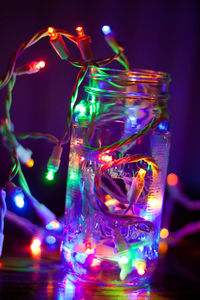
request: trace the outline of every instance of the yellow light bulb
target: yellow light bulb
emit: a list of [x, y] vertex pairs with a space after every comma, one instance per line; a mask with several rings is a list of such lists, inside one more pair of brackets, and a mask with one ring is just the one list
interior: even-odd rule
[[160, 238], [165, 239], [169, 236], [169, 232], [167, 228], [162, 228], [160, 232]]
[[140, 179], [144, 179], [144, 178], [146, 174], [146, 170], [145, 170], [141, 168], [140, 169], [138, 172], [137, 178], [138, 177]]
[[41, 244], [41, 241], [37, 238], [33, 239], [33, 240], [30, 246], [31, 254], [34, 256], [39, 256], [41, 253], [41, 246], [40, 248]]
[[144, 262], [139, 262], [137, 265], [137, 271], [139, 275], [143, 275], [145, 272], [146, 267], [146, 263]]

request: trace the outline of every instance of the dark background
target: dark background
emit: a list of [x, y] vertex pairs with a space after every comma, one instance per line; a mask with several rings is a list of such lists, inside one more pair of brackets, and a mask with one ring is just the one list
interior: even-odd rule
[[[175, 1], [137, 0], [127, 1], [123, 0], [109, 1], [64, 1], [40, 0], [30, 1], [5, 1], [1, 3], [0, 16], [0, 76], [3, 76], [6, 71], [9, 60], [20, 44], [40, 30], [49, 26], [65, 29], [74, 34], [76, 26], [83, 25], [86, 34], [92, 37], [92, 46], [95, 58], [103, 58], [112, 54], [111, 50], [105, 42], [100, 28], [105, 24], [110, 25], [124, 47], [132, 68], [151, 69], [170, 73], [172, 78], [170, 89], [171, 98], [169, 102], [172, 130], [171, 150], [169, 162], [169, 172], [177, 173], [182, 183], [184, 191], [193, 198], [198, 198], [200, 194], [200, 185], [199, 172], [200, 164], [199, 113], [200, 108], [199, 93], [199, 71], [200, 35], [199, 29], [200, 17], [199, 1]], [[40, 72], [33, 75], [18, 77], [13, 96], [13, 105], [11, 111], [11, 116], [14, 123], [16, 132], [38, 131], [51, 133], [60, 138], [65, 127], [68, 100], [75, 81], [78, 70], [60, 59], [53, 50], [47, 37], [23, 53], [17, 64], [19, 66], [32, 60], [45, 60], [47, 66]], [[45, 179], [46, 165], [53, 146], [44, 141], [27, 141], [22, 144], [33, 151], [35, 163], [33, 169], [23, 168], [34, 196], [53, 210], [56, 214], [61, 215], [64, 211], [65, 191], [68, 151], [67, 146], [63, 152], [61, 168], [54, 183], [48, 183]], [[1, 144], [0, 149], [0, 184], [5, 182], [11, 166], [11, 162], [8, 154]], [[6, 89], [0, 91], [0, 118], [4, 117], [4, 101]], [[80, 58], [78, 51], [70, 41], [66, 41], [73, 58]]]

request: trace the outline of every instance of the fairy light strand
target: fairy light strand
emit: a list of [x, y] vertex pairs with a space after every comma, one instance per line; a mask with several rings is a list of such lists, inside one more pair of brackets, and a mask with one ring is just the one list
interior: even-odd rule
[[[8, 95], [6, 101], [6, 112], [7, 120], [6, 133], [6, 137], [12, 141], [11, 144], [14, 142], [15, 138], [24, 140], [22, 139], [32, 138], [39, 139], [43, 138], [55, 144], [63, 144], [67, 142], [66, 136], [68, 135], [66, 130], [63, 136], [60, 140], [50, 134], [37, 133], [35, 132], [26, 134], [26, 133], [19, 134], [11, 132], [8, 128], [9, 126], [11, 127], [10, 115], [10, 109], [12, 102], [11, 96], [13, 88], [15, 83], [16, 75], [20, 75], [23, 73], [19, 71], [14, 72], [15, 62], [15, 58], [17, 59], [24, 51], [27, 48], [31, 46], [41, 39], [47, 35], [44, 31], [35, 35], [35, 37], [22, 44], [11, 60], [9, 69], [5, 76], [1, 79], [0, 84], [1, 89], [8, 84]], [[148, 133], [148, 131], [156, 127], [162, 120], [162, 118], [154, 119], [141, 131], [137, 135], [132, 135], [125, 140], [120, 141], [112, 145], [100, 148], [96, 148], [94, 149], [88, 145], [85, 146], [91, 151], [95, 151], [101, 153], [112, 151], [117, 149], [123, 145], [125, 145]], [[195, 222], [186, 225], [182, 228], [175, 232], [170, 233], [169, 237], [165, 238], [169, 245], [170, 246], [174, 246], [180, 242], [184, 238], [188, 235], [198, 232], [200, 227], [199, 222]], [[83, 80], [87, 72], [87, 68], [85, 62], [78, 61], [68, 58], [69, 62], [77, 67], [81, 68], [80, 77], [78, 77], [77, 82], [71, 97], [71, 102], [74, 103], [73, 107], [76, 105], [77, 93], [78, 88]], [[195, 211], [199, 209], [199, 201], [192, 201], [185, 195], [179, 193], [177, 197], [176, 196], [176, 201], [184, 205], [187, 209]], [[19, 168], [20, 170], [19, 163], [15, 151], [10, 151], [12, 159], [15, 162], [9, 174], [9, 180], [12, 180], [16, 175], [20, 173]], [[103, 60], [98, 60], [97, 63], [99, 66], [104, 65], [111, 62], [115, 59], [119, 58], [120, 55], [123, 56], [123, 53], [119, 53]], [[111, 216], [102, 204], [101, 201], [97, 202], [100, 209], [107, 215]], [[5, 212], [5, 208], [3, 214], [1, 210], [1, 229], [3, 226], [2, 219], [4, 218]], [[61, 31], [61, 32], [65, 37], [69, 38], [69, 35]], [[21, 183], [24, 187], [27, 191], [27, 187], [25, 183]], [[71, 115], [70, 115], [68, 120], [68, 124], [70, 125]], [[70, 39], [76, 43], [76, 37]], [[35, 200], [35, 204], [37, 203], [35, 198], [31, 198]], [[1, 232], [1, 238], [3, 235], [2, 230]], [[16, 215], [14, 219], [16, 220]], [[22, 173], [20, 176], [22, 177]]]
[[[69, 141], [71, 121], [74, 107], [78, 104], [77, 100], [78, 90], [86, 75], [89, 68], [94, 67], [101, 72], [100, 67], [110, 63], [114, 60], [118, 60], [123, 65], [125, 69], [129, 69], [128, 61], [121, 47], [116, 53], [111, 56], [103, 59], [99, 59], [95, 61], [84, 61], [75, 60], [69, 56], [64, 57], [68, 62], [76, 67], [81, 68], [71, 95], [67, 117], [67, 127], [60, 140], [51, 134], [38, 132], [24, 133], [17, 133], [13, 132], [10, 114], [10, 110], [12, 103], [12, 92], [15, 85], [16, 76], [29, 73], [29, 69], [25, 70], [27, 68], [32, 68], [30, 64], [26, 68], [24, 66], [15, 70], [17, 60], [23, 53], [27, 49], [35, 44], [43, 38], [49, 36], [48, 30], [44, 29], [34, 35], [28, 40], [21, 44], [10, 60], [7, 72], [0, 80], [0, 89], [4, 88], [6, 85], [8, 89], [5, 104], [5, 109], [6, 115], [2, 129], [3, 135], [3, 140], [5, 147], [9, 150], [13, 163], [13, 165], [8, 176], [8, 181], [12, 181], [18, 173], [20, 184], [32, 203], [38, 211], [40, 211], [41, 205], [32, 195], [29, 188], [21, 168], [21, 166], [15, 150], [17, 141], [30, 138], [35, 139], [45, 139], [56, 145], [63, 145]], [[127, 138], [110, 145], [104, 147], [94, 148], [90, 146], [86, 136], [84, 147], [90, 152], [101, 154], [110, 152], [120, 148], [122, 146], [130, 144], [137, 139], [142, 137], [161, 123], [165, 116], [161, 115], [155, 118], [154, 118], [141, 130], [136, 134], [132, 134]], [[110, 217], [116, 218], [116, 214], [112, 214], [102, 200], [102, 196], [99, 187], [101, 180], [100, 175], [101, 173], [106, 171], [106, 169], [121, 163], [129, 163], [128, 157], [127, 160], [119, 160], [114, 162], [110, 162], [102, 167], [100, 174], [95, 177], [95, 192], [97, 199], [97, 206], [102, 212]], [[199, 231], [199, 222], [195, 222], [187, 225], [175, 233], [170, 233], [166, 239], [172, 246], [177, 244], [186, 236]], [[179, 193], [176, 198], [176, 201], [180, 203], [190, 210], [199, 210], [199, 205], [200, 201], [191, 201], [188, 197], [183, 194]], [[1, 191], [1, 210], [0, 218], [1, 231], [0, 233], [3, 237], [3, 220], [6, 212], [5, 193], [4, 187]], [[66, 31], [61, 29], [55, 29], [55, 33], [60, 35], [66, 38], [78, 46], [78, 38]], [[155, 162], [150, 158], [141, 157], [134, 158], [137, 160], [146, 160], [151, 165], [153, 172], [158, 173], [158, 168]], [[40, 68], [44, 67], [44, 64], [39, 62], [39, 65], [34, 65], [30, 72], [31, 73], [37, 72]], [[139, 222], [145, 222], [142, 218], [136, 221]], [[148, 224], [149, 228], [151, 231], [151, 224]], [[52, 215], [48, 220], [49, 220], [55, 216]]]
[[[40, 204], [32, 195], [26, 180], [22, 171], [18, 156], [16, 151], [17, 147], [21, 147], [23, 153], [30, 155], [31, 152], [25, 149], [18, 143], [18, 139], [24, 140], [28, 138], [39, 139], [43, 138], [59, 146], [60, 147], [69, 141], [70, 133], [71, 120], [74, 108], [77, 103], [78, 90], [88, 70], [89, 65], [97, 67], [105, 65], [120, 57], [121, 51], [107, 58], [94, 61], [91, 51], [87, 52], [87, 47], [89, 47], [89, 38], [84, 34], [83, 30], [79, 33], [77, 37], [64, 30], [49, 28], [37, 33], [32, 37], [20, 45], [16, 52], [12, 56], [6, 73], [0, 80], [0, 89], [1, 89], [8, 85], [8, 89], [5, 104], [5, 113], [6, 117], [3, 122], [2, 131], [4, 145], [9, 150], [13, 164], [8, 176], [8, 182], [11, 182], [18, 173], [18, 175], [20, 184], [37, 212], [44, 222], [50, 222], [53, 217], [55, 220], [55, 215], [43, 205]], [[68, 109], [67, 120], [67, 127], [60, 140], [59, 140], [51, 134], [44, 134], [39, 132], [23, 133], [18, 134], [13, 132], [10, 114], [10, 110], [12, 102], [12, 91], [14, 87], [17, 76], [25, 74], [32, 74], [37, 72], [46, 65], [44, 61], [30, 63], [15, 70], [17, 59], [22, 55], [25, 50], [33, 45], [43, 38], [50, 35], [51, 43], [57, 53], [62, 59], [66, 59], [73, 65], [77, 67], [82, 67], [77, 77], [77, 79], [70, 98], [70, 108]], [[84, 61], [78, 61], [71, 58], [62, 38], [62, 36], [76, 44], [81, 52]], [[34, 161], [30, 158], [29, 165], [30, 166], [34, 165]], [[1, 218], [4, 219], [5, 213], [1, 213]], [[82, 40], [82, 36], [84, 36], [84, 40]]]

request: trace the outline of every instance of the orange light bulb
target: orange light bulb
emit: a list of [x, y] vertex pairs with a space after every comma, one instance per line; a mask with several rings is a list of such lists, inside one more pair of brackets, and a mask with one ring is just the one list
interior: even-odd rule
[[30, 160], [26, 162], [26, 166], [30, 168], [33, 167], [34, 163], [34, 160], [31, 158]]
[[79, 37], [80, 35], [80, 37], [85, 35], [83, 28], [84, 27], [79, 26], [77, 28], [76, 26], [76, 31], [78, 35]]
[[161, 241], [159, 244], [159, 253], [164, 255], [164, 253], [165, 255], [168, 250], [168, 245], [165, 241]]
[[49, 27], [48, 29], [48, 33], [50, 37], [51, 41], [52, 40], [56, 39], [58, 35], [57, 34], [55, 31], [56, 30], [52, 27]]
[[172, 173], [170, 173], [169, 175], [168, 173], [167, 179], [167, 183], [169, 186], [173, 186], [177, 185], [178, 181], [178, 176], [176, 174]]
[[105, 195], [105, 200], [108, 201], [112, 199], [112, 197], [108, 194]]

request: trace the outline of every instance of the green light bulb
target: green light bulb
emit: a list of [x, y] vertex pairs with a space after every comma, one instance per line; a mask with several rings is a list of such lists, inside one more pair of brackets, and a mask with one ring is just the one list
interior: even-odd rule
[[86, 101], [82, 100], [81, 99], [80, 103], [75, 106], [74, 111], [75, 114], [78, 114], [78, 117], [85, 117], [86, 115], [87, 108], [87, 104]]
[[70, 174], [70, 179], [73, 180], [71, 179], [75, 179], [75, 174], [73, 173]]
[[80, 113], [80, 115], [83, 115], [81, 116], [85, 115], [86, 111], [86, 107], [82, 104], [79, 104], [77, 109]]
[[49, 170], [48, 171], [48, 172], [46, 176], [46, 179], [50, 181], [54, 180], [54, 174], [55, 174], [53, 170], [51, 169]]

